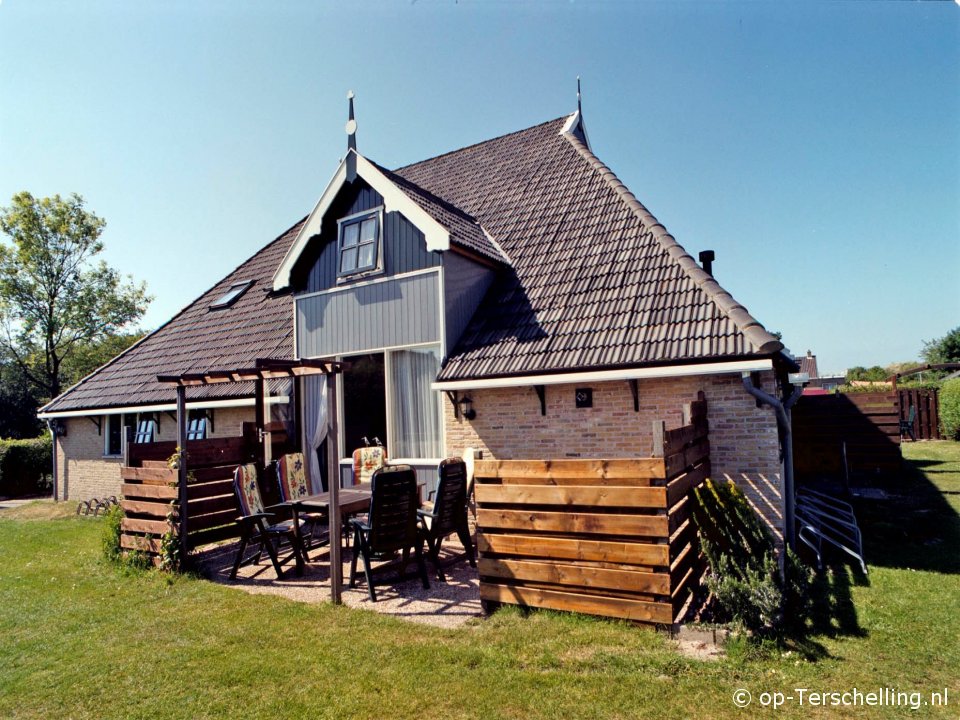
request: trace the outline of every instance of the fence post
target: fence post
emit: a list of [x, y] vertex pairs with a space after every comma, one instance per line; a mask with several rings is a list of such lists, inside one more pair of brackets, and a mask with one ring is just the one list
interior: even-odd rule
[[185, 385], [177, 385], [177, 441], [179, 450], [178, 465], [178, 485], [179, 519], [181, 554], [181, 559], [185, 560], [187, 555], [187, 502], [188, 498], [187, 477], [187, 428], [186, 389]]
[[653, 446], [652, 457], [664, 457], [665, 451], [665, 421], [661, 420], [653, 421]]

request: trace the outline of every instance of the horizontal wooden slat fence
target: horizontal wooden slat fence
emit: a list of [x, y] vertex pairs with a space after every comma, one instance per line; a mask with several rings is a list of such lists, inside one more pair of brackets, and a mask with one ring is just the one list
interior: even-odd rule
[[[172, 515], [176, 530], [179, 511], [178, 471], [169, 467], [168, 458], [176, 452], [176, 444], [169, 442], [129, 445], [125, 464], [121, 469], [121, 503], [125, 516], [122, 521], [121, 547], [130, 550], [138, 550], [154, 555], [160, 553], [161, 537], [171, 529], [168, 515]], [[188, 441], [187, 448], [188, 468], [187, 507], [187, 550], [206, 543], [237, 536], [238, 529], [235, 523], [239, 510], [233, 488], [233, 472], [237, 465], [251, 460], [249, 446], [242, 437]]]
[[660, 457], [600, 460], [478, 460], [475, 469], [480, 586], [483, 601], [572, 611], [659, 624], [674, 623], [704, 568], [689, 507], [690, 491], [709, 475], [709, 447], [705, 400], [686, 406], [687, 426], [664, 432], [662, 423], [655, 425], [655, 444], [664, 454]]
[[824, 476], [859, 478], [897, 473], [901, 467], [899, 424], [900, 414], [898, 392], [891, 390], [886, 392], [855, 393], [814, 396], [802, 396], [793, 409], [794, 465], [797, 478]]

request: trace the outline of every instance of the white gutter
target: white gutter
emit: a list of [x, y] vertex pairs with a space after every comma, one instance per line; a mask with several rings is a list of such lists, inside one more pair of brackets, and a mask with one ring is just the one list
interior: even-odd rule
[[[41, 413], [36, 416], [41, 420], [57, 418], [65, 418], [104, 415], [117, 415], [127, 413], [176, 411], [176, 403], [100, 408], [93, 408], [78, 410]], [[191, 409], [210, 409], [240, 407], [254, 406], [256, 401], [252, 398], [241, 398], [237, 399], [202, 401], [187, 401], [187, 407]], [[266, 404], [285, 404], [289, 402], [289, 396], [271, 396], [266, 399]]]
[[773, 369], [772, 360], [767, 359], [750, 360], [640, 368], [519, 376], [485, 379], [432, 382], [431, 389], [439, 391], [472, 390], [488, 388], [498, 388], [615, 381], [624, 380], [679, 377], [691, 375], [707, 375], [763, 371]]

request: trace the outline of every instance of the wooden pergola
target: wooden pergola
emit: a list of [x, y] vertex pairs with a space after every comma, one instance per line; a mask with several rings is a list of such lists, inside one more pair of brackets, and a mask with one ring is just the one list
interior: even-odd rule
[[[259, 459], [262, 467], [270, 462], [269, 435], [266, 431], [266, 407], [264, 391], [268, 380], [289, 378], [293, 379], [313, 375], [325, 375], [327, 379], [329, 429], [327, 438], [335, 449], [338, 441], [338, 428], [336, 406], [336, 376], [343, 371], [345, 364], [327, 359], [306, 359], [294, 360], [267, 358], [256, 360], [253, 368], [222, 369], [176, 375], [157, 375], [158, 382], [176, 386], [177, 443], [178, 447], [178, 483], [180, 508], [180, 538], [185, 551], [187, 536], [187, 485], [188, 459], [186, 451], [188, 415], [186, 405], [186, 388], [226, 383], [254, 382], [255, 418], [260, 448]], [[339, 465], [336, 452], [329, 452], [327, 459], [330, 535], [331, 539], [341, 537], [341, 519], [339, 509]], [[331, 599], [335, 603], [341, 603], [342, 582], [341, 543], [330, 541], [330, 556]]]

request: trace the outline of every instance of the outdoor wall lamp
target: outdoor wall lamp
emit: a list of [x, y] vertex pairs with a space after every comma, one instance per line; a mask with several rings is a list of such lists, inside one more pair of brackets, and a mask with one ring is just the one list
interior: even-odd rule
[[461, 413], [464, 418], [470, 421], [476, 418], [476, 412], [472, 406], [472, 399], [468, 396], [460, 397], [457, 402], [461, 409]]

